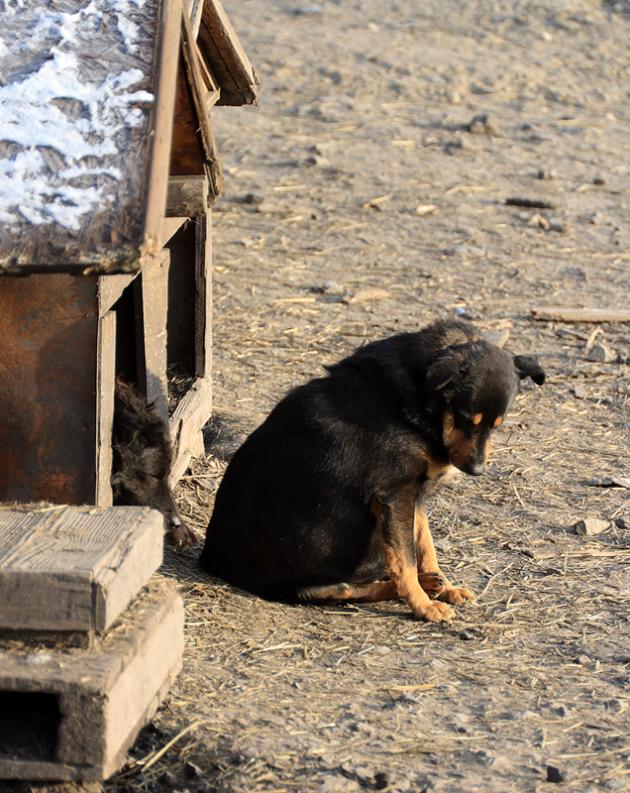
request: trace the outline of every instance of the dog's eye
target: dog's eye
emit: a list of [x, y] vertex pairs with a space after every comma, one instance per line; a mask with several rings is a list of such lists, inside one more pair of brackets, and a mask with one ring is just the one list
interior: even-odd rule
[[497, 417], [496, 417], [493, 423], [493, 428], [498, 428], [503, 422], [503, 416], [499, 416]]

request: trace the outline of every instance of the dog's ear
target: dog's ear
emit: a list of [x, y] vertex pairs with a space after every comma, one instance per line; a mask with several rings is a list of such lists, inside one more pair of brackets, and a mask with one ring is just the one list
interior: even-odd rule
[[433, 392], [442, 391], [449, 385], [455, 383], [460, 379], [462, 363], [461, 356], [451, 351], [440, 357], [431, 364], [427, 370], [425, 378], [425, 385], [428, 390]]
[[543, 384], [546, 376], [544, 371], [535, 357], [531, 356], [516, 355], [513, 359], [515, 368], [520, 379], [529, 377], [539, 386]]

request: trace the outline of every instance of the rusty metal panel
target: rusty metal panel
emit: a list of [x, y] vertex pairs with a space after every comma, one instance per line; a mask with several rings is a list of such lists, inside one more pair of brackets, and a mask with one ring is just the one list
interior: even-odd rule
[[93, 276], [76, 277], [62, 274], [39, 274], [22, 277], [0, 276], [0, 501], [47, 500], [58, 503], [78, 504], [95, 502], [96, 396], [96, 378], [98, 339], [98, 307], [97, 278]]

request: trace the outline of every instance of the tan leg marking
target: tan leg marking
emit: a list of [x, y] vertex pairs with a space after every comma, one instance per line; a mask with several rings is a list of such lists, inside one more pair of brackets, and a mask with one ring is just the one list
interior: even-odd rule
[[397, 599], [398, 595], [395, 584], [391, 581], [377, 581], [367, 584], [359, 585], [343, 583], [331, 585], [316, 586], [303, 589], [299, 594], [300, 599], [311, 601], [338, 601], [359, 600], [369, 602], [374, 602]]
[[469, 589], [462, 587], [455, 587], [441, 571], [438, 563], [437, 556], [425, 511], [417, 505], [414, 514], [414, 535], [418, 564], [418, 577], [428, 573], [439, 574], [443, 580], [443, 587], [437, 595], [438, 599], [454, 605], [476, 599]]

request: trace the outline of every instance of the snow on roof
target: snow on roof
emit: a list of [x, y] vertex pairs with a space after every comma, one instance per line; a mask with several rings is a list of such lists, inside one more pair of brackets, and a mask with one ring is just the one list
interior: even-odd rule
[[149, 113], [153, 106], [153, 64], [159, 0], [0, 0], [2, 23], [0, 27], [0, 263], [46, 263], [46, 256], [67, 257], [71, 263], [92, 260], [101, 246], [140, 245], [142, 233], [144, 180], [148, 151]]

